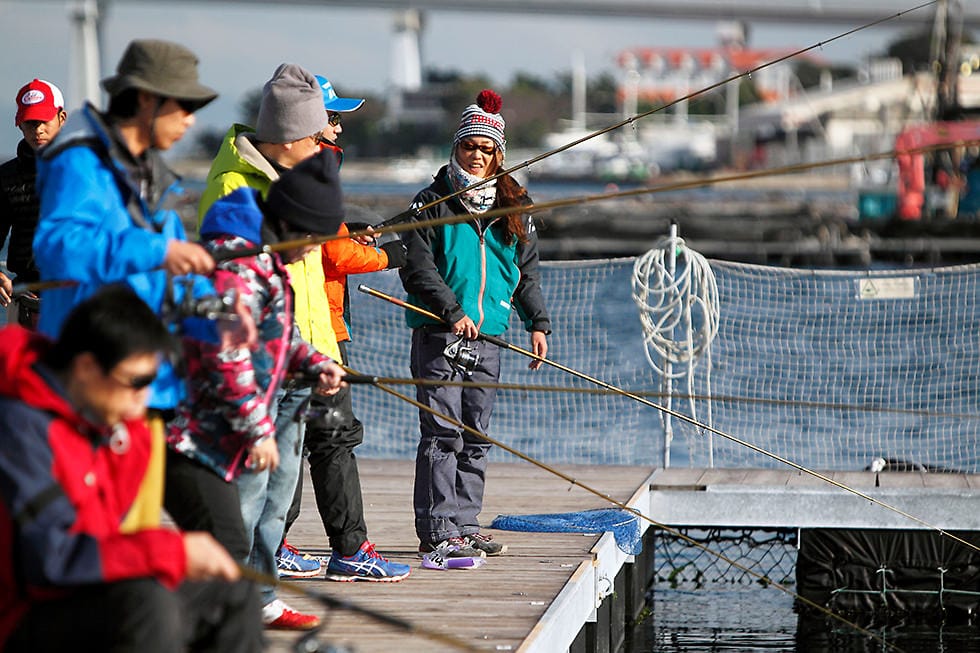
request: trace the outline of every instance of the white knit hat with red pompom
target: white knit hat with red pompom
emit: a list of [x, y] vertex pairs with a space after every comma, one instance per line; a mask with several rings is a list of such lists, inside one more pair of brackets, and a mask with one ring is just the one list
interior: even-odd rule
[[469, 105], [462, 113], [459, 125], [453, 141], [454, 148], [462, 138], [476, 136], [492, 139], [503, 154], [505, 150], [506, 142], [504, 134], [505, 122], [500, 113], [502, 106], [502, 100], [499, 94], [490, 89], [485, 89], [478, 94], [475, 104]]

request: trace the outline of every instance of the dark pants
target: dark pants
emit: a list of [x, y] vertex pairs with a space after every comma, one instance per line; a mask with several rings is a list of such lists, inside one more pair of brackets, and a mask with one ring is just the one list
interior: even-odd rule
[[263, 650], [261, 610], [257, 591], [251, 583], [244, 581], [233, 583], [211, 582], [184, 583], [175, 591], [170, 591], [152, 579], [142, 578], [80, 588], [67, 596], [38, 603], [28, 612], [8, 641], [3, 653], [81, 652], [118, 653], [176, 653], [184, 651], [213, 651], [217, 653], [251, 653]]
[[[478, 516], [482, 509], [489, 442], [425, 411], [420, 409], [420, 439], [416, 458], [414, 502], [416, 532], [421, 542], [437, 543], [449, 538], [480, 532]], [[420, 386], [416, 390], [419, 402], [481, 433], [486, 433], [496, 396], [495, 388], [464, 388], [456, 386]], [[411, 373], [414, 378], [448, 380], [459, 377], [442, 354], [446, 346], [458, 338], [449, 332], [415, 329], [412, 336]], [[478, 383], [493, 383], [498, 380], [500, 368], [499, 347], [484, 341], [468, 342], [480, 359], [472, 374], [461, 378]]]
[[[332, 549], [345, 556], [354, 555], [367, 538], [360, 481], [354, 449], [363, 441], [363, 425], [353, 414], [350, 389], [349, 387], [330, 397], [314, 394], [310, 403], [324, 412], [324, 416], [307, 422], [305, 439], [313, 488], [319, 514]], [[302, 474], [287, 518], [286, 531], [299, 514], [302, 481]], [[347, 363], [346, 342], [340, 343], [342, 362]]]
[[168, 449], [167, 455], [164, 506], [176, 524], [184, 531], [205, 531], [211, 533], [228, 551], [235, 560], [244, 563], [249, 556], [249, 542], [243, 520], [237, 486], [224, 480], [214, 471], [180, 454]]

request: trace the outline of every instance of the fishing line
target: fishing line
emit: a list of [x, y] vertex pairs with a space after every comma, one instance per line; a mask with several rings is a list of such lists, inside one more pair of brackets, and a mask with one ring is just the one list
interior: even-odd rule
[[[702, 431], [707, 431], [827, 483], [879, 506], [976, 551], [980, 553], [980, 546], [973, 544], [954, 534], [909, 513], [827, 476], [742, 439], [713, 427], [623, 389], [514, 345], [498, 337], [480, 333], [478, 339], [520, 354], [602, 387], [624, 397], [631, 399], [691, 425]], [[442, 323], [446, 323], [443, 319], [430, 311], [361, 284], [358, 288], [361, 292], [415, 312]]]
[[[364, 230], [352, 232], [344, 236], [336, 235], [295, 240], [243, 250], [236, 256], [226, 254], [216, 261], [284, 250], [310, 244], [321, 244], [341, 238], [392, 233], [468, 220], [471, 216], [455, 216], [427, 221], [418, 221], [407, 228], [398, 228], [405, 220], [415, 217], [421, 211], [435, 206], [466, 191], [509, 173], [522, 169], [587, 141], [707, 92], [743, 77], [750, 77], [753, 73], [856, 33], [937, 3], [940, 0], [931, 0], [914, 7], [889, 15], [776, 59], [689, 94], [672, 102], [623, 120], [497, 173], [471, 186], [436, 199], [424, 205], [404, 211], [376, 226], [372, 231]], [[804, 164], [738, 174], [635, 190], [534, 205], [539, 211], [600, 200], [694, 188], [717, 183], [799, 172], [835, 165], [868, 161], [895, 156], [896, 152], [892, 152], [837, 160], [830, 162]], [[77, 285], [78, 281], [63, 279], [14, 284], [14, 293], [34, 292]], [[903, 150], [902, 153], [922, 153], [949, 147], [955, 144], [943, 145]], [[510, 210], [489, 211], [483, 217], [496, 217], [513, 212], [512, 206]]]
[[[905, 148], [824, 161], [796, 164], [771, 168], [674, 182], [653, 186], [566, 198], [542, 203], [535, 203], [520, 207], [522, 213], [539, 213], [553, 209], [636, 196], [657, 194], [703, 187], [717, 184], [799, 173], [822, 168], [893, 158], [900, 154], [920, 154], [946, 149], [980, 145], [980, 136], [976, 139], [962, 140], [911, 148]], [[304, 238], [222, 252], [213, 257], [216, 262], [220, 262], [326, 243], [341, 239], [402, 233], [419, 229], [465, 222], [474, 219], [472, 214], [461, 214], [429, 219], [387, 224], [383, 227], [360, 230], [341, 235], [337, 234]], [[77, 286], [80, 281], [69, 279], [62, 279], [13, 284], [13, 294]], [[479, 216], [482, 218], [495, 218], [513, 213], [514, 207], [490, 209]]]
[[555, 468], [445, 414], [379, 383], [371, 383], [372, 377], [358, 373], [349, 367], [341, 366], [350, 374], [354, 383], [369, 383], [381, 390], [496, 446], [520, 459], [564, 480], [569, 483], [645, 521], [654, 526], [757, 579], [764, 586], [770, 586], [790, 596], [804, 604], [875, 640], [885, 647], [897, 651], [903, 650], [884, 640], [882, 636], [868, 630], [823, 606], [794, 592], [789, 588], [705, 545], [687, 535], [653, 519], [653, 518], [597, 489]]
[[588, 134], [559, 147], [536, 156], [524, 162], [494, 174], [465, 188], [459, 190], [403, 212], [381, 224], [385, 226], [407, 219], [420, 212], [426, 210], [472, 189], [480, 187], [488, 182], [530, 166], [542, 160], [567, 150], [592, 139], [616, 130], [659, 112], [740, 79], [744, 77], [750, 79], [754, 73], [809, 52], [866, 29], [874, 27], [937, 3], [940, 0], [931, 0], [913, 7], [880, 18], [827, 39], [761, 64], [747, 71], [732, 76], [683, 96], [668, 103], [640, 113]]
[[480, 651], [481, 649], [468, 642], [451, 635], [427, 628], [397, 617], [370, 609], [348, 599], [342, 599], [303, 587], [300, 583], [284, 582], [277, 577], [238, 563], [238, 567], [243, 578], [259, 584], [278, 588], [294, 594], [317, 600], [329, 609], [344, 609], [365, 616], [383, 624], [438, 642], [466, 651]]
[[[761, 398], [732, 395], [709, 395], [643, 390], [631, 390], [638, 396], [645, 397], [738, 403], [861, 412], [970, 420], [980, 420], [980, 414], [939, 412], [923, 409], [905, 409], [853, 404]], [[445, 386], [467, 388], [492, 388], [506, 391], [572, 394], [607, 395], [621, 394], [616, 391], [606, 389], [498, 382], [482, 382], [394, 377], [366, 376], [362, 383], [381, 383], [393, 385]]]

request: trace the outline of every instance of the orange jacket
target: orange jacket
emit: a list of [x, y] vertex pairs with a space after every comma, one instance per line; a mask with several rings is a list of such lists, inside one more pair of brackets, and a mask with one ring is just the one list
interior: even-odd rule
[[[325, 280], [324, 286], [330, 309], [332, 326], [338, 342], [350, 340], [348, 324], [348, 299], [346, 287], [346, 277], [350, 274], [367, 273], [386, 269], [388, 265], [388, 256], [383, 250], [377, 247], [362, 245], [348, 238], [341, 238], [324, 243], [321, 247], [323, 269]], [[341, 226], [338, 233], [343, 235], [349, 233], [346, 224]]]

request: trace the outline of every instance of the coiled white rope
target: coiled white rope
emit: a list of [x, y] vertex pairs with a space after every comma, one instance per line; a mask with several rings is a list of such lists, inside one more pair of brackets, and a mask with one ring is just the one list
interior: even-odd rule
[[[644, 335], [644, 347], [648, 362], [660, 376], [670, 404], [673, 381], [682, 379], [686, 380], [687, 396], [694, 396], [694, 369], [702, 358], [706, 361], [705, 394], [710, 397], [710, 346], [717, 334], [719, 318], [719, 304], [716, 280], [708, 262], [701, 254], [688, 248], [672, 226], [672, 235], [659, 240], [655, 247], [635, 261], [632, 279], [632, 298], [638, 309]], [[669, 423], [665, 423], [667, 446], [664, 465], [669, 464], [669, 446], [672, 435]], [[691, 417], [697, 420], [694, 401], [690, 400]], [[707, 404], [708, 424], [712, 423], [710, 399]]]

